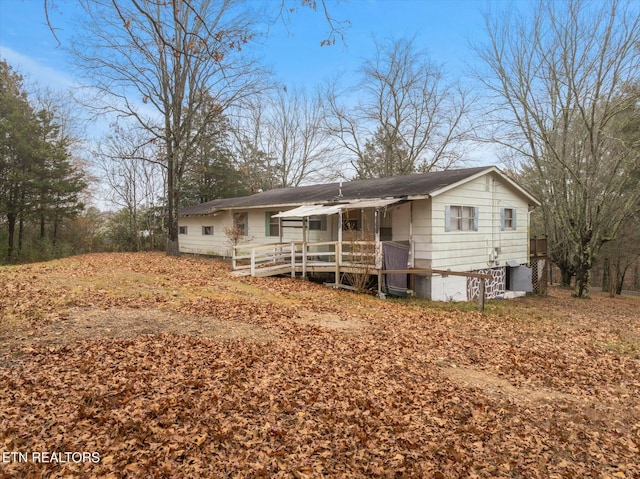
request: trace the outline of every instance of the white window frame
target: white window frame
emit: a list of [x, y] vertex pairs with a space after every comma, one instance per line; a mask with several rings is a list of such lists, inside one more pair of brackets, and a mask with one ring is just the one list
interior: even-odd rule
[[308, 216], [308, 229], [311, 231], [327, 231], [327, 215], [316, 215], [314, 216]]
[[515, 231], [517, 228], [517, 208], [501, 208], [500, 213], [500, 227], [501, 231]]
[[179, 229], [178, 234], [181, 235], [187, 235], [188, 233], [188, 227], [186, 226], [179, 226]]
[[205, 235], [209, 236], [209, 235], [213, 236], [214, 234], [214, 226], [212, 225], [202, 225], [202, 235]]
[[[280, 219], [273, 216], [279, 213], [278, 211], [270, 211], [266, 213], [265, 226], [265, 237], [280, 237]], [[274, 229], [275, 227], [275, 235], [274, 233]]]
[[458, 205], [445, 205], [445, 232], [461, 232], [478, 231], [478, 226], [479, 208], [474, 206]]

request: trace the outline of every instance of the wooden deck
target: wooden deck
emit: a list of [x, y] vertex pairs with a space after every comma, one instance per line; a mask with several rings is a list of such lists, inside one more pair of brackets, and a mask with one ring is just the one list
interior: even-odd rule
[[[254, 245], [243, 245], [235, 247], [232, 264], [234, 276], [246, 276], [263, 277], [289, 274], [293, 277], [299, 274], [306, 278], [308, 272], [355, 273], [374, 275], [389, 274], [401, 274], [428, 275], [432, 274], [471, 277], [483, 279], [490, 279], [491, 275], [480, 273], [464, 272], [419, 268], [386, 270], [382, 268], [381, 247], [373, 242], [362, 242], [352, 242], [346, 247], [337, 242], [305, 243], [300, 242]], [[328, 246], [327, 250], [316, 250], [315, 248]], [[244, 254], [240, 253], [243, 249], [248, 251]]]
[[394, 270], [385, 270], [382, 266], [382, 252], [381, 243], [362, 241], [344, 243], [336, 242], [307, 243], [303, 242], [237, 245], [233, 248], [232, 267], [232, 275], [239, 276], [263, 277], [285, 275], [307, 277], [308, 273], [335, 273], [333, 286], [353, 289], [350, 285], [342, 285], [342, 273], [364, 274], [378, 277], [378, 294], [382, 297], [382, 280], [384, 274], [432, 275], [474, 277], [480, 279], [480, 297], [477, 304], [480, 310], [484, 310], [484, 292], [485, 280], [493, 278], [489, 274], [417, 268]]

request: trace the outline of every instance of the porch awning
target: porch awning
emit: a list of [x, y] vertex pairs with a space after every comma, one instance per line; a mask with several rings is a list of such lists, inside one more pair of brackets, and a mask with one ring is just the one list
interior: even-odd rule
[[362, 200], [351, 201], [350, 203], [339, 205], [341, 209], [369, 208], [377, 208], [387, 206], [391, 204], [396, 203], [403, 200], [400, 198], [388, 198], [384, 199]]
[[301, 218], [310, 216], [325, 215], [330, 215], [338, 213], [341, 205], [334, 205], [330, 206], [322, 205], [304, 205], [299, 207], [298, 207], [291, 210], [273, 215], [273, 217], [282, 218]]
[[386, 199], [364, 200], [358, 200], [347, 203], [331, 205], [304, 205], [285, 212], [279, 213], [272, 216], [279, 218], [300, 218], [312, 216], [337, 214], [339, 210], [351, 209], [374, 208], [384, 207], [403, 200], [397, 198], [388, 198]]

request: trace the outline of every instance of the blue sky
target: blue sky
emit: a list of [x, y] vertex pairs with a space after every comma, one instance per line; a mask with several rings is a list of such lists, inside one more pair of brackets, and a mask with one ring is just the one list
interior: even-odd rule
[[357, 69], [364, 59], [371, 56], [374, 50], [374, 38], [382, 40], [386, 38], [416, 37], [416, 45], [427, 50], [432, 58], [453, 73], [463, 72], [464, 62], [473, 58], [467, 46], [467, 39], [482, 28], [480, 9], [485, 3], [479, 0], [351, 0], [347, 2], [341, 2], [332, 8], [333, 15], [339, 19], [348, 19], [351, 23], [343, 44], [338, 43], [330, 47], [318, 47], [319, 41], [327, 29], [321, 15], [306, 11], [294, 18], [290, 35], [280, 27], [266, 45], [276, 54], [266, 56], [274, 65], [277, 73], [294, 82], [309, 85], [343, 70], [348, 73]]
[[[467, 40], [481, 35], [482, 21], [480, 10], [487, 3], [483, 0], [356, 0], [342, 1], [327, 0], [334, 18], [350, 20], [351, 25], [343, 42], [329, 47], [319, 47], [320, 40], [324, 38], [327, 26], [321, 14], [304, 8], [292, 16], [292, 22], [287, 30], [281, 23], [273, 28], [269, 37], [259, 49], [260, 55], [273, 69], [278, 79], [289, 86], [297, 86], [311, 89], [322, 81], [342, 71], [348, 74], [357, 70], [363, 59], [372, 54], [374, 38], [383, 39], [391, 37], [415, 36], [417, 45], [427, 50], [436, 63], [443, 64], [446, 70], [456, 77], [462, 74], [465, 62], [473, 60], [473, 55], [467, 45]], [[56, 88], [70, 86], [74, 81], [74, 73], [66, 53], [57, 44], [46, 24], [42, 0], [0, 0], [0, 56], [32, 80]], [[56, 0], [57, 9], [50, 13], [55, 25], [60, 28], [59, 37], [65, 43], [73, 34], [74, 0]]]
[[[390, 38], [415, 37], [415, 46], [428, 52], [433, 62], [442, 65], [451, 80], [463, 78], [466, 63], [474, 63], [474, 55], [467, 42], [482, 37], [483, 25], [481, 9], [489, 4], [505, 7], [509, 0], [326, 0], [334, 18], [351, 22], [343, 41], [328, 47], [320, 47], [320, 41], [326, 37], [327, 25], [322, 13], [303, 8], [291, 16], [291, 22], [286, 29], [282, 22], [272, 27], [269, 36], [262, 45], [252, 47], [257, 55], [273, 70], [277, 80], [291, 88], [304, 88], [311, 91], [324, 81], [343, 73], [347, 82], [355, 81], [355, 74], [364, 59], [372, 57], [375, 52], [374, 39], [383, 40]], [[27, 78], [27, 85], [32, 83], [58, 91], [71, 89], [79, 81], [65, 48], [77, 29], [73, 21], [78, 15], [77, 0], [54, 0], [55, 9], [49, 13], [63, 46], [58, 45], [47, 25], [43, 6], [44, 0], [0, 0], [0, 56]], [[469, 164], [500, 164], [496, 154], [486, 145], [469, 153]], [[94, 142], [108, 130], [108, 118], [89, 123], [87, 132]], [[300, 0], [289, 0], [299, 4]]]

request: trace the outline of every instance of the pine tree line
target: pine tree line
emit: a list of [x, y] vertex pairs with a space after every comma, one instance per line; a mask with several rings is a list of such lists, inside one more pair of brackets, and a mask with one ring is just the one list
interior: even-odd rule
[[55, 248], [61, 238], [61, 226], [66, 219], [75, 217], [85, 208], [81, 197], [87, 186], [86, 176], [80, 164], [70, 153], [70, 139], [62, 133], [60, 125], [56, 123], [54, 113], [45, 109], [37, 109], [30, 101], [24, 87], [22, 78], [3, 60], [0, 64], [0, 223], [6, 235], [3, 248], [6, 261], [18, 261], [25, 252], [25, 244], [41, 243], [35, 247], [42, 248], [45, 243], [51, 248]]

